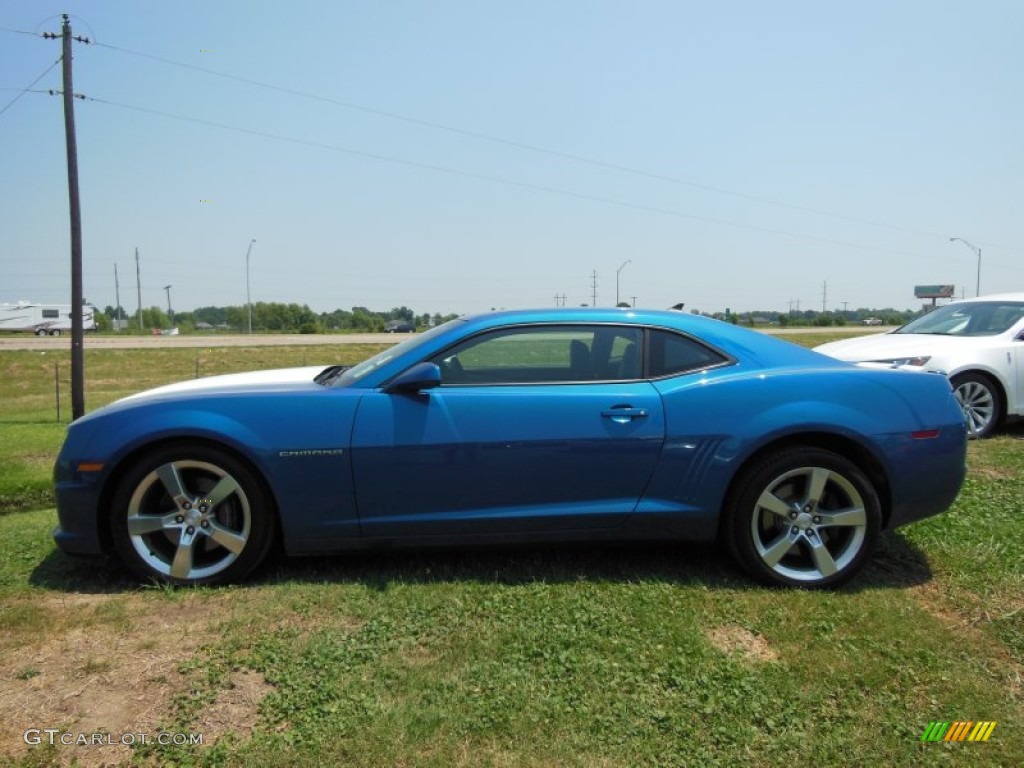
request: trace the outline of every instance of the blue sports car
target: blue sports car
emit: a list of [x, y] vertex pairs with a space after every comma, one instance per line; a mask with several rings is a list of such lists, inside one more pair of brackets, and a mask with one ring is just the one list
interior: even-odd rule
[[947, 378], [927, 373], [863, 369], [762, 334], [681, 312], [616, 309], [506, 311], [462, 318], [410, 338], [353, 367], [305, 368], [220, 376], [166, 386], [123, 399], [72, 423], [54, 469], [59, 518], [56, 542], [68, 554], [116, 553], [139, 577], [180, 584], [222, 583], [243, 578], [277, 546], [290, 554], [320, 554], [372, 547], [591, 540], [721, 540], [752, 577], [771, 584], [824, 588], [845, 582], [863, 566], [880, 531], [941, 513], [954, 501], [964, 477], [967, 429]]

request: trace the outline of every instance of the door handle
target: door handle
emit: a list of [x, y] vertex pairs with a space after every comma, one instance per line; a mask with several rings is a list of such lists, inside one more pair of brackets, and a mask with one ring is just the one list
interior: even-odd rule
[[648, 410], [643, 408], [636, 408], [629, 406], [617, 406], [601, 412], [602, 417], [609, 418], [617, 423], [623, 424], [628, 423], [634, 419], [647, 417], [649, 414]]

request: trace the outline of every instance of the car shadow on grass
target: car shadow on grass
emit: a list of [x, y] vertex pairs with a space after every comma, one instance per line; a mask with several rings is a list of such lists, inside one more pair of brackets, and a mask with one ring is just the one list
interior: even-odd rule
[[[747, 576], [718, 544], [662, 543], [633, 544], [529, 545], [478, 548], [396, 549], [352, 552], [320, 557], [276, 557], [250, 577], [241, 586], [263, 587], [281, 584], [356, 584], [383, 591], [396, 584], [463, 582], [510, 585], [534, 583], [615, 582], [659, 582], [719, 589], [766, 589]], [[116, 561], [100, 558], [76, 559], [54, 550], [32, 571], [29, 581], [34, 586], [66, 592], [93, 593], [119, 593], [160, 586], [139, 581]], [[863, 571], [839, 591], [854, 593], [867, 589], [899, 589], [928, 582], [933, 574], [923, 552], [897, 531], [880, 536], [875, 552]]]

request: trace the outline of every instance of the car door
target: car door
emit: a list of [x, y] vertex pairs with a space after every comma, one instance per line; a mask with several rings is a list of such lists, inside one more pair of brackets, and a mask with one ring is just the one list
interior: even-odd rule
[[1011, 353], [1014, 361], [1015, 369], [1015, 391], [1009, 397], [1012, 403], [1009, 407], [1018, 415], [1024, 415], [1024, 323], [1018, 327]]
[[422, 392], [402, 394], [379, 391], [364, 396], [356, 416], [352, 441], [354, 484], [363, 535], [378, 536], [510, 534], [615, 527], [633, 512], [657, 463], [665, 434], [663, 409], [659, 392], [640, 376], [639, 356], [644, 330], [625, 326], [535, 326], [506, 328], [481, 334], [441, 353], [433, 359], [442, 369], [442, 386]]

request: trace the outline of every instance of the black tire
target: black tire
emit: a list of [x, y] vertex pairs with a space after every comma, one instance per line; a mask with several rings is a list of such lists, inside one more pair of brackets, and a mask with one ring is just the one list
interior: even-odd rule
[[977, 438], [988, 437], [998, 429], [1002, 416], [1002, 399], [1000, 390], [988, 376], [975, 372], [967, 372], [954, 376], [951, 380], [955, 395], [963, 410], [967, 424], [969, 436]]
[[48, 334], [45, 328], [35, 329], [35, 335], [39, 337], [44, 337]]
[[126, 565], [143, 579], [182, 585], [219, 584], [238, 581], [264, 561], [277, 532], [269, 495], [258, 477], [243, 463], [230, 454], [213, 446], [181, 444], [166, 445], [140, 458], [121, 478], [112, 498], [111, 531], [116, 552]]
[[53, 329], [49, 331], [49, 335], [52, 336], [60, 336], [61, 334], [61, 330], [59, 329]]
[[756, 579], [766, 584], [813, 589], [835, 587], [849, 580], [861, 569], [870, 555], [881, 526], [881, 511], [878, 496], [870, 480], [856, 465], [839, 454], [812, 447], [797, 447], [763, 459], [745, 470], [734, 485], [726, 506], [722, 532], [731, 553], [741, 566]]

